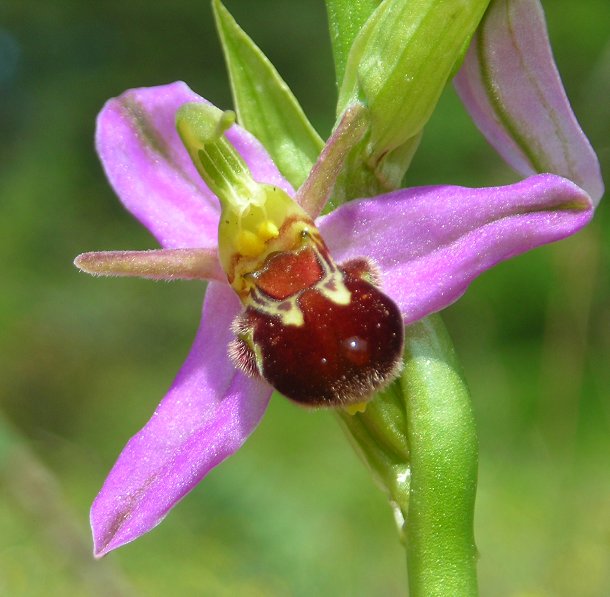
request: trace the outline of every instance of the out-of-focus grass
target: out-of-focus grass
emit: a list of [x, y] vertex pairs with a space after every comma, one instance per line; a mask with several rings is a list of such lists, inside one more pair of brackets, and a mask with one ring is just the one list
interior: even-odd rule
[[[208, 6], [193, 0], [146, 2], [131, 0], [91, 3], [56, 0], [51, 3], [10, 0], [0, 6], [0, 240], [2, 288], [0, 295], [0, 405], [14, 431], [0, 433], [0, 594], [25, 595], [396, 595], [405, 593], [404, 558], [384, 496], [372, 483], [329, 413], [307, 413], [278, 398], [246, 448], [211, 474], [154, 532], [98, 563], [90, 561], [87, 510], [122, 445], [149, 417], [187, 353], [198, 320], [203, 285], [91, 279], [73, 270], [71, 259], [84, 250], [153, 247], [152, 238], [125, 214], [105, 181], [92, 148], [95, 115], [107, 98], [133, 86], [164, 83], [181, 78], [218, 105], [230, 106], [229, 90]], [[610, 420], [610, 219], [603, 203], [592, 225], [576, 237], [505, 264], [483, 276], [446, 315], [473, 391], [481, 444], [481, 476], [476, 520], [482, 594], [521, 596], [603, 596], [610, 585], [610, 477], [607, 466]], [[226, 4], [277, 65], [323, 135], [331, 127], [334, 89], [322, 1], [283, 2], [234, 0]], [[564, 0], [546, 3], [552, 39], [569, 96], [608, 173], [610, 154], [610, 44], [607, 33], [610, 9], [605, 0], [577, 3]], [[507, 182], [516, 179], [480, 137], [449, 88], [431, 122], [409, 176], [410, 184], [449, 182], [474, 186]]]

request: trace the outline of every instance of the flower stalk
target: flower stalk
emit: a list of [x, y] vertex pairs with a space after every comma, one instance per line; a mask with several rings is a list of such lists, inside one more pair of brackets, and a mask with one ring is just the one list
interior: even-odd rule
[[468, 390], [459, 366], [450, 338], [439, 316], [431, 316], [408, 327], [405, 342], [405, 363], [400, 382], [406, 405], [407, 435], [411, 465], [409, 506], [405, 516], [406, 547], [409, 577], [409, 588], [411, 597], [442, 597], [447, 595], [469, 597], [477, 594], [476, 555], [473, 528], [475, 497], [477, 481], [478, 448], [475, 424]]
[[356, 449], [387, 494], [394, 511], [400, 537], [406, 548], [410, 596], [414, 597], [447, 596], [469, 597], [477, 594], [476, 555], [473, 527], [477, 472], [478, 448], [475, 423], [468, 390], [449, 336], [439, 315], [432, 315], [406, 327], [403, 370], [399, 379], [367, 405], [366, 410], [351, 415], [344, 410], [338, 413], [343, 426]]

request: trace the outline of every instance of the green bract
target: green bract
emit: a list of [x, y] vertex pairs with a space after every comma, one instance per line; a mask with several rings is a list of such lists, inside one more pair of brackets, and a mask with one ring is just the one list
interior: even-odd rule
[[370, 16], [382, 0], [326, 0], [326, 4], [329, 23], [330, 35], [333, 49], [337, 86], [340, 87], [344, 75], [347, 59], [354, 39]]
[[219, 0], [213, 0], [212, 6], [229, 73], [234, 103], [239, 123], [261, 141], [286, 179], [295, 187], [301, 186], [316, 160], [324, 144], [308, 120], [298, 102], [275, 68], [256, 45], [240, 27]]

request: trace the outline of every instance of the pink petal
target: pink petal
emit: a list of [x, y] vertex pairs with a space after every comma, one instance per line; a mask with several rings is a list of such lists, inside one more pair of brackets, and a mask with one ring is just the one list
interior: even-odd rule
[[597, 158], [572, 111], [553, 58], [542, 8], [538, 0], [493, 0], [468, 52], [463, 65], [454, 82], [458, 92], [474, 120], [488, 140], [507, 162], [521, 174], [528, 175], [538, 172], [550, 172], [566, 177], [585, 189], [596, 204], [603, 194], [603, 183]]
[[77, 256], [74, 261], [74, 265], [82, 271], [92, 275], [137, 277], [158, 280], [211, 280], [226, 282], [226, 276], [219, 262], [217, 251], [213, 249], [196, 248], [198, 249], [163, 249], [140, 251], [108, 251], [83, 253]]
[[[157, 239], [165, 248], [180, 248], [215, 247], [217, 243], [217, 228], [219, 212], [218, 200], [201, 179], [182, 144], [175, 128], [175, 112], [184, 103], [206, 101], [190, 90], [185, 83], [177, 82], [168, 85], [130, 90], [118, 97], [108, 101], [98, 116], [96, 138], [96, 147], [108, 178], [124, 205]], [[292, 194], [292, 188], [283, 178], [259, 142], [241, 127], [233, 126], [227, 133], [227, 137], [242, 155], [256, 180], [280, 186]]]
[[371, 257], [381, 269], [384, 289], [397, 303], [407, 324], [448, 306], [462, 295], [474, 278], [500, 262], [541, 245], [569, 236], [585, 225], [592, 218], [592, 205], [589, 197], [578, 186], [563, 178], [547, 174], [532, 177], [513, 185], [480, 189], [446, 186], [424, 187], [401, 190], [369, 200], [361, 200], [348, 203], [318, 221], [320, 230], [337, 262], [363, 256]]
[[241, 308], [236, 295], [226, 284], [210, 283], [206, 294], [201, 325], [190, 354], [168, 393], [144, 428], [128, 442], [94, 502], [91, 511], [91, 521], [94, 537], [95, 555], [99, 557], [149, 531], [160, 522], [170, 509], [212, 469], [237, 450], [255, 429], [267, 406], [272, 390], [266, 383], [247, 378], [236, 370], [227, 355], [227, 345], [233, 334], [230, 328], [231, 321]]

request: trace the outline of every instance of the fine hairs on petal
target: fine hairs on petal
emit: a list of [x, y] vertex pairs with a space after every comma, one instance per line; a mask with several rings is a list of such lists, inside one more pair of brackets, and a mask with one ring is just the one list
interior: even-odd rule
[[82, 271], [95, 276], [115, 276], [136, 277], [149, 279], [170, 281], [177, 280], [208, 280], [225, 281], [225, 274], [220, 266], [216, 249], [168, 249], [141, 251], [110, 251], [85, 253], [76, 257], [73, 264]]
[[[337, 406], [343, 406], [356, 405], [357, 409], [362, 409], [364, 404], [375, 394], [382, 392], [399, 376], [403, 368], [403, 363], [402, 359], [398, 359], [393, 365], [391, 369], [383, 374], [377, 371], [373, 371], [367, 375], [355, 376], [348, 381], [337, 384], [332, 388], [332, 392], [337, 396]], [[364, 397], [362, 400], [355, 401], [353, 396]]]
[[255, 351], [252, 346], [252, 330], [247, 317], [245, 313], [241, 313], [231, 322], [231, 330], [235, 337], [228, 345], [228, 355], [231, 361], [238, 370], [251, 377], [261, 377]]

